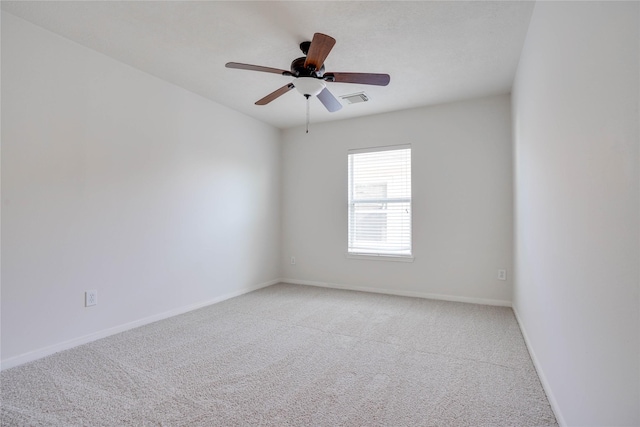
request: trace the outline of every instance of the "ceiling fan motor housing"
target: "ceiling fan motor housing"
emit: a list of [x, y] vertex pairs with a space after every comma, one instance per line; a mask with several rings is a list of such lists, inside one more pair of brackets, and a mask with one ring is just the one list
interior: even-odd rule
[[291, 62], [291, 72], [294, 76], [299, 77], [309, 77], [320, 78], [323, 76], [325, 69], [324, 64], [317, 70], [309, 69], [304, 66], [307, 57], [300, 57]]

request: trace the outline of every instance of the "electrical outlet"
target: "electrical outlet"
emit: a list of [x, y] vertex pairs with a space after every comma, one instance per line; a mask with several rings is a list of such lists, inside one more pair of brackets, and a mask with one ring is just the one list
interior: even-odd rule
[[89, 290], [85, 291], [85, 307], [87, 307], [97, 305], [97, 290]]
[[507, 278], [507, 273], [506, 269], [499, 269], [498, 272], [498, 280], [503, 280], [504, 282]]
[[295, 265], [296, 264], [296, 260], [295, 257], [292, 256], [290, 259], [290, 263], [291, 265]]

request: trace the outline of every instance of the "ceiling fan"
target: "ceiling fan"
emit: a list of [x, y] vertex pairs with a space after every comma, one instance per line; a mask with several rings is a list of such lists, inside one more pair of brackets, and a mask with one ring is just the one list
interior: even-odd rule
[[315, 33], [311, 42], [307, 41], [300, 44], [300, 48], [305, 56], [296, 59], [291, 63], [290, 71], [286, 70], [254, 65], [232, 62], [226, 64], [226, 68], [231, 68], [280, 74], [286, 76], [295, 77], [294, 81], [285, 85], [257, 101], [255, 105], [266, 105], [291, 90], [295, 87], [307, 100], [312, 96], [316, 96], [329, 112], [334, 112], [341, 109], [342, 105], [327, 88], [325, 82], [355, 83], [371, 85], [387, 86], [391, 77], [387, 74], [337, 72], [325, 72], [324, 62], [336, 42], [334, 38], [321, 33]]

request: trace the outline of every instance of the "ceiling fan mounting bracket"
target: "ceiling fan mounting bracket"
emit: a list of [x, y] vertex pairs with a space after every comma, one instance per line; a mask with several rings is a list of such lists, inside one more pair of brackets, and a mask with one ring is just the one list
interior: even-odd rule
[[308, 52], [311, 44], [311, 41], [307, 41], [300, 43], [300, 45], [299, 46], [304, 55], [307, 55]]

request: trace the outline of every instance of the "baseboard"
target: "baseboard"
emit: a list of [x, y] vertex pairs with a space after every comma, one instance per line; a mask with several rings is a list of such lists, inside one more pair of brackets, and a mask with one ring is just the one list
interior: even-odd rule
[[295, 279], [287, 278], [283, 278], [279, 281], [286, 283], [329, 288], [367, 292], [401, 296], [415, 297], [438, 300], [468, 303], [486, 305], [511, 307], [511, 301], [457, 296], [427, 293], [415, 291], [407, 291], [355, 286]]
[[534, 350], [526, 330], [515, 306], [512, 307], [512, 308], [524, 339], [525, 343], [543, 387], [555, 416], [559, 426], [563, 427], [567, 426], [557, 401], [539, 361]]
[[475, 298], [417, 292], [354, 286], [286, 278], [280, 278], [252, 286], [246, 287], [210, 300], [178, 308], [124, 324], [42, 348], [25, 353], [0, 361], [0, 370], [4, 370], [30, 362], [53, 354], [62, 351], [122, 332], [204, 307], [281, 282], [294, 284], [348, 290], [377, 293], [392, 295], [414, 297], [476, 304], [511, 307], [511, 301]]
[[142, 326], [214, 304], [259, 289], [281, 282], [281, 279], [277, 279], [252, 286], [242, 288], [233, 292], [219, 296], [213, 299], [181, 307], [131, 322], [103, 330], [56, 344], [32, 351], [0, 361], [0, 370], [4, 370], [30, 362], [50, 355], [65, 350], [122, 332]]

